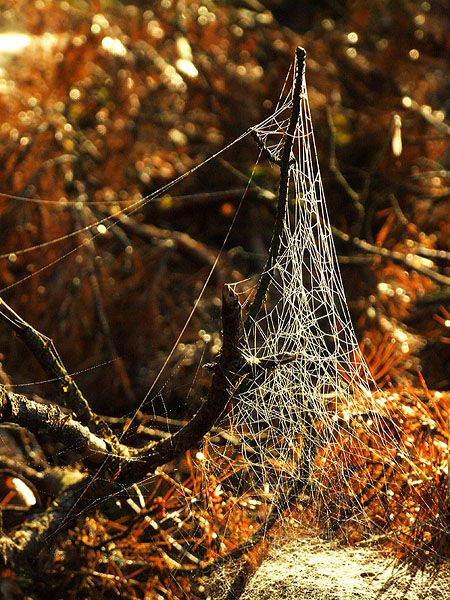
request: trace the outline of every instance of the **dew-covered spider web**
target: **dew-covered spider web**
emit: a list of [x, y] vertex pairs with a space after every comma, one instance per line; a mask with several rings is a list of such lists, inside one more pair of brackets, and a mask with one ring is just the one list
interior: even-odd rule
[[[268, 276], [269, 282], [267, 297], [258, 315], [253, 319], [251, 306], [257, 286], [251, 289], [246, 281], [235, 286], [248, 313], [242, 343], [243, 377], [234, 394], [231, 410], [222, 423], [229, 437], [207, 441], [205, 459], [208, 478], [214, 471], [223, 485], [249, 497], [250, 504], [266, 505], [266, 514], [281, 514], [287, 508], [293, 508], [297, 499], [305, 509], [309, 521], [324, 526], [330, 533], [351, 520], [357, 536], [368, 525], [372, 526], [369, 505], [383, 503], [383, 512], [390, 513], [388, 482], [401, 454], [396, 428], [384, 410], [385, 402], [370, 373], [357, 341], [345, 296], [323, 190], [308, 99], [304, 69], [295, 65], [292, 85], [272, 116], [254, 128], [252, 132], [267, 159], [283, 168], [282, 162], [288, 137], [292, 134], [292, 145], [288, 159], [287, 201], [283, 209], [279, 248], [276, 258], [268, 261], [261, 280]], [[301, 78], [298, 122], [292, 123], [296, 76]], [[224, 471], [229, 475], [220, 480], [220, 473]]]

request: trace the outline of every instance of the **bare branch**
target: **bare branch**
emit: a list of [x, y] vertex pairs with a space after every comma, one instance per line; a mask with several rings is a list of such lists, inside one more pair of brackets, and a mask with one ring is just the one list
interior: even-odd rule
[[184, 253], [197, 263], [201, 265], [207, 265], [210, 269], [215, 266], [213, 276], [218, 282], [223, 282], [224, 276], [216, 264], [215, 256], [208, 250], [208, 248], [184, 232], [178, 232], [160, 228], [152, 224], [138, 222], [126, 215], [122, 214], [116, 217], [113, 214], [112, 217], [121, 228], [129, 234], [133, 234], [144, 240], [151, 241], [156, 239], [165, 240], [169, 243], [171, 242], [179, 248]]
[[326, 113], [328, 126], [330, 134], [329, 138], [330, 140], [330, 145], [329, 168], [343, 188], [351, 200], [358, 214], [358, 222], [361, 223], [364, 216], [364, 206], [361, 201], [360, 194], [352, 188], [342, 173], [338, 165], [336, 157], [336, 128], [333, 121], [330, 108], [327, 105]]
[[305, 405], [303, 413], [302, 425], [303, 429], [303, 443], [302, 460], [299, 471], [290, 487], [285, 491], [281, 490], [276, 499], [272, 504], [268, 516], [258, 530], [243, 543], [227, 554], [197, 568], [186, 568], [181, 570], [204, 575], [211, 573], [221, 566], [238, 559], [251, 550], [260, 542], [265, 539], [272, 528], [285, 511], [293, 507], [300, 495], [307, 490], [310, 476], [313, 468], [320, 442], [318, 433], [314, 423], [314, 416], [309, 408]]
[[293, 103], [289, 122], [279, 163], [280, 167], [280, 178], [277, 213], [270, 246], [268, 258], [259, 280], [256, 293], [252, 303], [248, 310], [245, 325], [246, 332], [250, 329], [258, 315], [267, 294], [271, 276], [270, 271], [276, 261], [281, 243], [281, 239], [288, 198], [290, 166], [291, 153], [296, 129], [299, 120], [302, 85], [304, 76], [306, 52], [303, 48], [299, 46], [296, 51], [296, 68], [293, 95]]
[[52, 340], [39, 332], [17, 314], [5, 301], [0, 298], [0, 316], [17, 334], [32, 352], [44, 370], [50, 378], [56, 379], [55, 383], [59, 387], [64, 405], [74, 410], [78, 418], [84, 423], [91, 422], [95, 422], [95, 417], [82, 393], [73, 379], [68, 373], [63, 364], [57, 352]]
[[0, 386], [0, 421], [7, 421], [21, 426], [34, 433], [44, 433], [67, 446], [74, 448], [80, 455], [94, 462], [102, 462], [107, 454], [111, 452], [111, 448], [107, 441], [95, 435], [86, 427], [65, 413], [58, 406], [42, 404], [29, 399], [24, 396], [8, 392], [4, 386]]
[[[84, 244], [87, 248], [89, 262], [88, 271], [88, 275], [93, 295], [94, 303], [105, 342], [108, 350], [109, 356], [113, 361], [113, 366], [117, 373], [125, 395], [127, 399], [128, 405], [133, 406], [136, 404], [136, 398], [132, 388], [124, 362], [118, 352], [114, 342], [109, 321], [106, 314], [99, 278], [99, 271], [97, 261], [96, 249], [94, 240], [89, 230], [89, 223], [83, 211], [83, 218], [84, 232], [82, 236]], [[81, 229], [81, 222], [78, 228]], [[89, 210], [86, 206], [84, 210]]]

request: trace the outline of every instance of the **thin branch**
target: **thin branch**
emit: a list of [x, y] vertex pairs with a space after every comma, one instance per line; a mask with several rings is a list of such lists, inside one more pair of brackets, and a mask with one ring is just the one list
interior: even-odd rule
[[319, 436], [314, 424], [313, 417], [309, 408], [305, 407], [303, 413], [303, 443], [302, 460], [299, 471], [292, 484], [286, 491], [282, 490], [278, 493], [277, 499], [273, 502], [269, 514], [259, 529], [242, 544], [227, 554], [197, 568], [182, 569], [196, 575], [200, 574], [205, 575], [210, 573], [222, 566], [238, 559], [251, 550], [261, 541], [266, 538], [272, 528], [285, 511], [293, 507], [299, 496], [307, 489], [319, 446]]
[[[185, 420], [172, 419], [161, 416], [142, 415], [147, 419], [150, 424], [160, 424], [164, 429], [154, 427], [143, 423], [141, 418], [139, 423], [133, 428], [135, 434], [142, 435], [154, 440], [166, 439], [186, 425], [187, 421]], [[217, 443], [221, 440], [244, 449], [249, 455], [257, 451], [248, 444], [243, 445], [242, 438], [245, 442], [246, 437], [253, 440], [253, 434], [249, 434], [241, 433], [239, 438], [235, 436], [230, 432], [219, 426], [214, 426], [209, 430], [210, 436], [210, 441]], [[123, 427], [128, 421], [128, 417], [119, 417], [101, 416], [102, 420], [112, 425], [121, 425]], [[128, 448], [131, 455], [135, 455], [138, 451], [134, 448]]]
[[367, 206], [367, 202], [373, 177], [377, 171], [389, 145], [391, 138], [391, 119], [384, 141], [375, 155], [366, 174], [361, 191], [357, 192], [349, 183], [343, 174], [338, 164], [336, 156], [336, 129], [334, 125], [330, 108], [326, 107], [326, 113], [330, 136], [330, 145], [329, 166], [330, 170], [335, 176], [338, 181], [349, 197], [358, 215], [356, 220], [352, 228], [353, 234], [360, 235], [364, 225], [366, 230], [368, 230], [368, 223], [373, 214], [373, 206]]
[[450, 252], [444, 250], [429, 248], [421, 245], [414, 248], [417, 253], [425, 257], [429, 257], [430, 259], [450, 261]]
[[404, 105], [404, 107], [421, 115], [423, 118], [425, 120], [434, 127], [441, 133], [445, 135], [450, 136], [450, 126], [446, 123], [435, 117], [432, 111], [429, 111], [429, 107], [420, 104], [416, 101], [410, 98], [410, 103]]
[[19, 459], [15, 459], [4, 456], [0, 456], [0, 469], [6, 471], [17, 474], [18, 477], [22, 479], [27, 483], [31, 483], [36, 489], [40, 496], [44, 495], [54, 497], [58, 495], [63, 490], [66, 484], [67, 474], [75, 471], [78, 475], [79, 472], [66, 467], [52, 466], [48, 466], [43, 470], [38, 470], [26, 464]]
[[280, 179], [276, 220], [274, 227], [267, 261], [259, 280], [256, 293], [252, 303], [249, 307], [245, 323], [246, 332], [250, 329], [256, 319], [265, 300], [271, 278], [271, 271], [277, 259], [280, 246], [288, 198], [291, 153], [293, 145], [295, 132], [298, 125], [302, 87], [305, 69], [306, 50], [299, 46], [296, 51], [296, 67], [293, 94], [293, 105], [280, 159]]
[[[44, 161], [36, 170], [29, 179], [24, 187], [19, 191], [18, 196], [27, 197], [33, 189], [40, 175], [46, 171], [53, 168], [69, 162], [74, 162], [78, 158], [71, 154], [64, 154], [55, 158]], [[15, 201], [20, 201], [24, 198], [19, 198]]]
[[391, 143], [392, 137], [392, 129], [395, 116], [393, 115], [391, 119], [383, 142], [379, 148], [370, 164], [369, 169], [366, 175], [362, 189], [360, 193], [360, 199], [365, 209], [363, 220], [360, 228], [353, 231], [358, 236], [360, 236], [363, 230], [366, 238], [370, 241], [373, 241], [372, 226], [372, 222], [375, 215], [377, 205], [377, 201], [376, 197], [371, 203], [368, 203], [369, 194], [374, 177], [379, 171], [379, 167]]
[[40, 485], [44, 479], [45, 475], [43, 471], [39, 471], [27, 465], [20, 460], [10, 458], [6, 456], [0, 456], [0, 469], [3, 471], [8, 471], [16, 473], [19, 477], [29, 481], [35, 486]]
[[0, 550], [6, 563], [16, 568], [19, 572], [32, 573], [36, 571], [36, 561], [43, 546], [49, 538], [61, 529], [61, 524], [66, 522], [70, 525], [70, 521], [67, 516], [79, 499], [80, 493], [85, 485], [86, 476], [77, 471], [66, 471], [62, 482], [63, 490], [46, 511], [41, 513], [29, 521], [24, 523], [12, 533], [11, 537], [4, 536], [0, 537]]
[[[249, 186], [249, 191], [254, 191], [258, 201], [262, 203], [271, 210], [275, 208], [275, 202], [277, 198], [276, 194], [266, 188], [260, 186], [252, 180]], [[248, 185], [248, 174], [241, 171], [233, 165], [221, 157], [217, 159], [229, 172]], [[242, 192], [246, 190], [248, 188], [243, 188]]]
[[[334, 533], [358, 511], [365, 508], [376, 498], [377, 492], [380, 492], [378, 485], [381, 481], [385, 488], [391, 480], [396, 470], [387, 463], [381, 463], [381, 473], [364, 486], [360, 492], [355, 494], [351, 499], [348, 506], [343, 510], [329, 526], [329, 531]], [[390, 467], [391, 469], [390, 475], [388, 478], [387, 475]], [[367, 497], [370, 492], [374, 493]]]
[[[211, 269], [215, 263], [215, 258], [208, 248], [184, 232], [178, 232], [160, 228], [152, 224], [138, 222], [126, 215], [121, 214], [118, 216], [111, 216], [121, 228], [129, 234], [135, 235], [144, 240], [153, 242], [156, 239], [163, 240], [176, 245], [184, 254], [192, 259], [197, 263], [201, 265], [206, 265]], [[217, 264], [212, 275], [219, 282], [223, 282], [224, 278], [223, 274]]]
[[[353, 237], [334, 226], [331, 226], [332, 231], [335, 236], [346, 243], [351, 244], [363, 251], [366, 256], [362, 255], [358, 256], [339, 256], [339, 261], [343, 264], [367, 264], [371, 256], [375, 255], [389, 259], [408, 268], [420, 273], [428, 277], [440, 285], [450, 286], [450, 278], [437, 272], [430, 268], [420, 263], [420, 256], [406, 255], [397, 251], [391, 251], [385, 248], [379, 247], [357, 237]], [[413, 249], [415, 253], [433, 259], [450, 260], [450, 253], [444, 250], [431, 249], [423, 246], [419, 246]], [[436, 299], [437, 303], [444, 302], [448, 299], [448, 294], [445, 293]], [[424, 298], [419, 298], [418, 303], [426, 303], [429, 297], [425, 296]], [[261, 193], [273, 194], [270, 191], [263, 188], [258, 188]], [[430, 302], [436, 301], [431, 298]]]
[[415, 225], [411, 223], [402, 210], [396, 197], [394, 193], [389, 194], [389, 199], [392, 205], [395, 215], [400, 223], [407, 228], [413, 226], [416, 234], [418, 230]]
[[64, 406], [73, 409], [82, 423], [95, 422], [95, 417], [82, 393], [73, 379], [68, 373], [61, 360], [51, 339], [42, 334], [34, 328], [17, 314], [5, 301], [0, 298], [0, 317], [13, 329], [34, 355], [41, 366], [50, 378], [56, 380], [55, 383], [59, 388]]

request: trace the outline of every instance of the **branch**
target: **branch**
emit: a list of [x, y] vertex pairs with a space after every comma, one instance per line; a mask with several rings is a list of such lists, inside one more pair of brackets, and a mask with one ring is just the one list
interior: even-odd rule
[[34, 487], [40, 486], [45, 477], [45, 472], [39, 471], [24, 463], [19, 459], [13, 459], [6, 456], [0, 456], [0, 470], [10, 472], [14, 472], [18, 477], [30, 482], [31, 482]]
[[230, 286], [226, 284], [223, 289], [222, 304], [223, 340], [222, 349], [217, 363], [214, 368], [214, 374], [207, 397], [198, 411], [191, 420], [178, 431], [170, 436], [150, 445], [137, 454], [138, 460], [133, 460], [123, 466], [118, 478], [122, 483], [129, 484], [138, 480], [143, 472], [148, 473], [165, 463], [169, 462], [189, 449], [197, 445], [210, 430], [226, 409], [243, 376], [240, 372], [242, 361], [240, 346], [242, 330], [241, 307], [237, 296]]
[[356, 235], [360, 235], [365, 221], [367, 231], [368, 218], [372, 216], [365, 208], [371, 209], [367, 206], [367, 202], [373, 177], [378, 170], [381, 161], [385, 154], [391, 139], [391, 133], [392, 119], [389, 125], [384, 141], [375, 155], [370, 165], [367, 173], [364, 179], [362, 190], [358, 192], [351, 186], [343, 174], [338, 164], [336, 156], [336, 130], [329, 106], [326, 110], [327, 121], [330, 134], [330, 145], [329, 168], [343, 188], [349, 197], [358, 215], [352, 229]]
[[[408, 219], [402, 210], [396, 197], [392, 192], [389, 197], [395, 214], [400, 223], [409, 231], [413, 231], [416, 235], [420, 236], [422, 233], [417, 226]], [[431, 259], [439, 260], [450, 261], [450, 252], [440, 249], [429, 248], [422, 245], [416, 244], [414, 247], [414, 251], [418, 254]]]
[[304, 407], [302, 422], [303, 428], [303, 448], [301, 465], [293, 483], [286, 491], [280, 490], [277, 499], [273, 502], [268, 516], [257, 531], [243, 543], [227, 554], [197, 568], [192, 569], [181, 569], [196, 575], [200, 573], [206, 575], [214, 571], [219, 567], [238, 559], [251, 550], [261, 541], [265, 538], [277, 521], [287, 509], [292, 508], [297, 499], [307, 488], [316, 457], [319, 443], [319, 436], [314, 424], [313, 415], [308, 407]]
[[107, 441], [93, 434], [86, 426], [81, 424], [65, 413], [57, 406], [38, 403], [21, 395], [8, 392], [4, 386], [0, 386], [0, 422], [14, 423], [34, 433], [43, 433], [48, 435], [53, 439], [73, 448], [82, 456], [94, 462], [103, 462], [105, 456], [111, 453], [111, 448]]
[[420, 104], [412, 98], [409, 104], [403, 104], [404, 107], [412, 111], [419, 113], [425, 120], [439, 131], [445, 135], [450, 136], [450, 126], [436, 118], [433, 114], [433, 112], [430, 112], [425, 106]]
[[256, 293], [252, 303], [248, 310], [244, 328], [248, 332], [256, 319], [259, 313], [266, 296], [270, 282], [271, 277], [270, 272], [274, 265], [278, 256], [281, 240], [286, 209], [288, 198], [290, 165], [290, 161], [295, 132], [297, 127], [300, 113], [300, 106], [302, 86], [304, 76], [306, 52], [302, 47], [298, 47], [296, 51], [296, 66], [295, 79], [293, 93], [293, 104], [289, 122], [280, 159], [280, 179], [278, 199], [277, 213], [267, 261], [259, 280]]
[[441, 274], [421, 264], [421, 260], [418, 256], [409, 254], [407, 255], [397, 251], [391, 251], [386, 248], [376, 246], [356, 237], [352, 237], [333, 226], [332, 227], [333, 234], [344, 242], [353, 244], [353, 245], [366, 253], [379, 256], [391, 260], [396, 263], [412, 269], [419, 273], [428, 277], [440, 285], [446, 286], [450, 286], [450, 277]]
[[5, 301], [0, 298], [0, 316], [17, 334], [28, 347], [34, 355], [41, 366], [51, 379], [56, 379], [55, 384], [59, 387], [64, 405], [74, 410], [78, 418], [84, 423], [95, 422], [95, 417], [82, 393], [75, 382], [65, 368], [57, 352], [52, 340], [39, 332], [18, 315]]
[[82, 235], [83, 243], [87, 247], [88, 261], [88, 276], [94, 300], [94, 304], [109, 356], [113, 362], [113, 367], [116, 371], [126, 397], [129, 406], [134, 406], [136, 403], [136, 398], [132, 388], [124, 362], [120, 356], [115, 345], [112, 334], [111, 329], [106, 313], [98, 275], [97, 256], [96, 249], [93, 237], [89, 230], [89, 223], [83, 211], [83, 223], [79, 222], [78, 229], [82, 230], [81, 225], [84, 225], [84, 232]]
[[[71, 477], [78, 477], [79, 471], [57, 466], [48, 466], [42, 471], [33, 468], [26, 464], [20, 459], [15, 459], [4, 456], [0, 456], [0, 470], [8, 473], [21, 479], [27, 484], [32, 486], [35, 497], [40, 506], [44, 505], [42, 498], [44, 496], [46, 501], [48, 497], [54, 498], [62, 492], [67, 485], [67, 477], [69, 473]], [[30, 510], [34, 511], [34, 507], [30, 507]]]

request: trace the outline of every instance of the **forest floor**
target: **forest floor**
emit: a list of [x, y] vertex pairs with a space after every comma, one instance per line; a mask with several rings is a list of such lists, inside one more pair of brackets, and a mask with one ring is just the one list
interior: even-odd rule
[[324, 540], [314, 536], [293, 538], [275, 543], [261, 566], [251, 578], [240, 600], [289, 600], [293, 599], [312, 600], [418, 600], [425, 598], [432, 600], [447, 600], [450, 596], [450, 570], [448, 566], [440, 569], [438, 573], [413, 570], [395, 562], [375, 547], [338, 547], [334, 541]]

